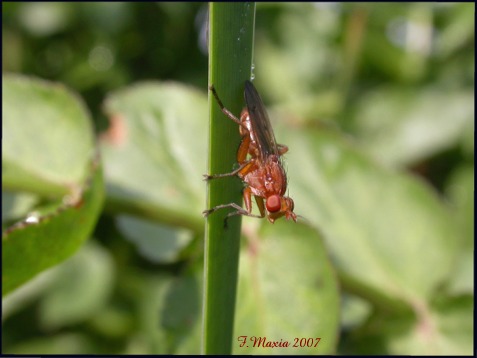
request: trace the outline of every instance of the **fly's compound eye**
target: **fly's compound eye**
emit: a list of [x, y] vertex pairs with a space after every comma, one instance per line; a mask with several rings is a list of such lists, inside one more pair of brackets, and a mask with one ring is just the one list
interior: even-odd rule
[[269, 212], [273, 213], [278, 212], [281, 208], [281, 201], [280, 196], [276, 195], [271, 195], [273, 196], [268, 197], [266, 201], [266, 207]]

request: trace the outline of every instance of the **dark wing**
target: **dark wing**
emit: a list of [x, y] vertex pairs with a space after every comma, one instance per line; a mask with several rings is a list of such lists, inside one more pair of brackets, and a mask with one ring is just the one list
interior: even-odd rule
[[270, 155], [279, 155], [278, 148], [270, 121], [262, 101], [257, 91], [252, 83], [247, 80], [245, 84], [244, 96], [250, 118], [252, 129], [254, 132], [261, 158], [261, 160], [265, 160]]

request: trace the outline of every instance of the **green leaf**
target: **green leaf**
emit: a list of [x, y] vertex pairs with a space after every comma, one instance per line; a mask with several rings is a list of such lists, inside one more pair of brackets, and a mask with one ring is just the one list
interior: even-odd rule
[[[180, 277], [173, 280], [165, 297], [164, 304], [160, 312], [161, 316], [160, 323], [161, 327], [165, 332], [166, 341], [169, 348], [167, 353], [173, 353], [184, 354], [185, 351], [190, 354], [200, 354], [201, 318], [203, 279], [203, 271], [202, 267], [196, 264], [191, 270]], [[196, 343], [191, 346], [191, 342]], [[181, 351], [177, 352], [178, 348]]]
[[185, 229], [175, 229], [171, 227], [159, 224], [149, 221], [125, 215], [119, 215], [117, 218], [117, 224], [120, 231], [125, 235], [126, 239], [134, 244], [142, 256], [154, 263], [161, 263], [165, 264], [174, 262], [178, 260], [183, 249], [189, 244], [193, 237], [192, 231]]
[[410, 91], [404, 92], [402, 88], [388, 88], [373, 92], [365, 96], [358, 105], [354, 118], [358, 138], [366, 150], [383, 163], [392, 166], [403, 166], [426, 158], [457, 144], [467, 131], [473, 131], [473, 119], [474, 115], [473, 98], [473, 91], [448, 91], [432, 89], [425, 89], [418, 91]]
[[[419, 354], [418, 343], [430, 354], [437, 352], [430, 346], [420, 330], [423, 324], [435, 325], [440, 316], [433, 304], [436, 292], [450, 282], [460, 243], [450, 211], [430, 188], [415, 177], [381, 167], [359, 152], [358, 148], [346, 142], [335, 133], [323, 129], [304, 132], [288, 128], [286, 132], [278, 126], [277, 139], [289, 146], [290, 152], [287, 157], [290, 195], [295, 199], [295, 212], [304, 216], [323, 235], [344, 287], [372, 303], [379, 311], [369, 323], [372, 334], [367, 334], [363, 340], [363, 353], [370, 354], [372, 346], [379, 352], [388, 351], [393, 354]], [[446, 337], [458, 334], [463, 330], [454, 325], [445, 332]], [[455, 346], [439, 348], [438, 352], [463, 352]], [[443, 334], [441, 328], [432, 330], [430, 342]], [[462, 320], [463, 326], [468, 326], [468, 321]]]
[[[171, 286], [173, 279], [172, 275], [164, 274], [153, 277], [147, 277], [143, 282], [140, 293], [137, 307], [138, 311], [139, 330], [145, 339], [145, 350], [144, 354], [173, 354], [170, 350], [170, 342], [167, 341], [165, 332], [160, 324], [161, 317], [167, 293]], [[137, 354], [137, 350], [131, 353]]]
[[81, 100], [62, 85], [22, 76], [9, 74], [3, 76], [3, 129], [4, 135], [2, 145], [2, 188], [27, 191], [40, 194], [66, 194], [87, 176], [88, 170], [88, 163], [94, 153], [93, 134], [90, 117]]
[[[265, 223], [257, 236], [253, 235], [241, 256], [236, 319], [233, 345], [235, 354], [279, 354], [283, 355], [300, 354], [332, 354], [335, 350], [338, 338], [339, 320], [339, 296], [337, 280], [320, 237], [314, 230], [303, 225], [281, 220], [272, 225]], [[277, 347], [273, 348], [253, 346], [252, 337], [265, 337], [267, 341], [287, 341], [291, 346], [284, 348]], [[313, 345], [317, 342], [314, 338], [321, 338], [316, 347], [299, 346], [301, 338], [312, 339]], [[247, 336], [247, 342], [240, 348], [241, 336]], [[296, 343], [298, 347], [292, 347]]]
[[38, 196], [26, 193], [17, 193], [6, 191], [2, 191], [2, 223], [8, 220], [17, 219], [21, 217], [26, 215], [38, 202]]
[[[203, 267], [201, 262], [197, 261], [179, 276], [162, 274], [147, 278], [144, 283], [138, 304], [140, 327], [142, 333], [146, 339], [146, 354], [200, 354], [201, 324], [201, 308], [203, 280]], [[151, 315], [151, 311], [157, 313]]]
[[360, 153], [358, 149], [344, 142], [337, 134], [323, 130], [302, 132], [288, 128], [286, 134], [282, 130], [277, 136], [280, 143], [283, 139], [290, 149], [287, 160], [290, 192], [295, 201], [295, 212], [304, 216], [311, 224], [322, 232], [342, 278], [349, 287], [377, 303], [384, 299], [409, 304], [415, 300], [425, 300], [430, 298], [434, 290], [448, 278], [454, 261], [458, 244], [449, 212], [430, 188], [416, 178], [380, 167]]
[[341, 354], [369, 355], [373, 354], [404, 355], [472, 355], [473, 347], [473, 296], [463, 296], [449, 299], [441, 298], [427, 307], [423, 306], [416, 307], [416, 315], [398, 313], [380, 312], [374, 315], [365, 326], [355, 331], [348, 342], [348, 346]]
[[442, 28], [441, 33], [437, 38], [436, 46], [439, 57], [448, 58], [457, 52], [461, 48], [470, 43], [474, 43], [475, 33], [473, 30], [475, 27], [475, 18], [473, 15], [475, 12], [475, 4], [468, 2], [470, 3], [459, 3], [451, 4], [454, 6], [447, 6], [442, 10], [445, 14], [445, 24]]
[[449, 289], [452, 294], [474, 294], [474, 195], [474, 166], [466, 166], [460, 168], [454, 173], [450, 179], [446, 189], [448, 195], [455, 209], [454, 213], [454, 217], [460, 238], [461, 245], [456, 263], [455, 273], [452, 277], [452, 281], [449, 286]]
[[77, 254], [59, 267], [60, 271], [56, 282], [42, 299], [40, 304], [39, 317], [41, 326], [48, 330], [55, 329], [85, 321], [100, 311], [107, 301], [112, 291], [114, 280], [113, 262], [108, 252], [96, 244], [87, 243]]
[[[44, 271], [15, 290], [4, 297], [2, 297], [2, 320], [5, 322], [9, 322], [8, 318], [13, 315], [26, 309], [29, 305], [47, 292], [51, 286], [55, 284], [60, 270], [56, 270], [62, 265], [59, 265], [51, 269]], [[8, 323], [7, 324], [3, 327], [8, 327]], [[3, 328], [7, 330], [9, 328]]]
[[205, 94], [190, 87], [175, 83], [150, 83], [138, 84], [112, 94], [105, 102], [105, 110], [111, 120], [111, 127], [103, 137], [101, 147], [104, 158], [109, 210], [134, 213], [147, 218], [177, 226], [187, 227], [199, 231], [203, 231], [203, 219], [201, 215], [205, 201], [204, 190], [206, 185], [201, 179], [206, 169], [204, 162], [206, 151], [206, 126], [204, 120], [207, 116], [207, 100]]
[[4, 98], [4, 135], [2, 158], [2, 166], [4, 170], [2, 178], [2, 188], [28, 191], [33, 193], [47, 195], [56, 201], [47, 204], [40, 212], [33, 212], [24, 220], [6, 229], [2, 237], [2, 294], [6, 294], [40, 272], [64, 260], [73, 254], [88, 237], [97, 219], [103, 201], [102, 173], [97, 159], [93, 159], [94, 150], [93, 135], [90, 118], [81, 101], [73, 94], [60, 85], [15, 75], [6, 75], [3, 82]]
[[95, 349], [94, 342], [89, 338], [87, 334], [79, 333], [61, 333], [56, 335], [30, 339], [24, 341], [12, 347], [8, 347], [8, 349], [2, 352], [7, 354], [30, 355], [59, 355], [72, 354], [76, 354], [80, 355], [91, 354]]
[[102, 172], [97, 165], [93, 170], [92, 177], [78, 200], [58, 207], [54, 213], [39, 217], [33, 222], [24, 221], [6, 230], [2, 237], [2, 294], [4, 295], [44, 270], [61, 262], [73, 254], [89, 236], [97, 220], [102, 204], [103, 199]]
[[[320, 238], [312, 229], [290, 222], [280, 221], [272, 225], [265, 223], [257, 236], [253, 235], [241, 251], [241, 257], [235, 326], [232, 343], [233, 353], [272, 354], [329, 354], [334, 352], [338, 337], [339, 317], [339, 297], [337, 280]], [[186, 272], [174, 279], [151, 280], [147, 287], [144, 302], [140, 304], [143, 320], [148, 323], [148, 336], [152, 339], [151, 344], [157, 345], [151, 353], [184, 354], [197, 354], [199, 351], [201, 331], [201, 293], [203, 289], [203, 265], [192, 264]], [[294, 337], [317, 337], [322, 338], [317, 347], [302, 347], [285, 349], [247, 348], [239, 347], [238, 335], [264, 335], [271, 339], [284, 339], [294, 343]], [[157, 322], [150, 316], [150, 312], [160, 312], [159, 317], [161, 324], [158, 330]]]

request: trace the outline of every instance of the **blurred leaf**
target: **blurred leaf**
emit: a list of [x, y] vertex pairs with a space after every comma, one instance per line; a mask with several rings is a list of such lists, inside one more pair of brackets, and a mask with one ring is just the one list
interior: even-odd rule
[[26, 309], [29, 305], [47, 292], [51, 286], [55, 283], [60, 270], [57, 269], [62, 266], [56, 266], [47, 270], [46, 270], [24, 284], [9, 294], [2, 298], [2, 322], [8, 321], [6, 319], [19, 311]]
[[[427, 342], [433, 342], [427, 351], [435, 352], [444, 355], [472, 355], [474, 348], [474, 324], [473, 320], [474, 312], [474, 297], [470, 295], [466, 295], [449, 299], [445, 298], [438, 301], [432, 306], [435, 313], [435, 319], [436, 325], [429, 327], [435, 329], [430, 334], [435, 334], [435, 338], [427, 336]], [[433, 347], [435, 343], [437, 347]]]
[[340, 313], [341, 319], [341, 328], [344, 330], [348, 330], [359, 326], [363, 324], [369, 317], [372, 311], [371, 305], [365, 300], [355, 295], [351, 295], [344, 292], [341, 298], [341, 309]]
[[357, 106], [356, 113], [354, 117], [356, 134], [368, 152], [385, 164], [393, 166], [407, 165], [426, 158], [457, 144], [464, 134], [472, 125], [474, 113], [473, 100], [473, 91], [442, 91], [430, 88], [419, 91], [407, 91], [394, 87], [388, 87], [365, 95]]
[[38, 203], [38, 196], [26, 193], [15, 193], [7, 191], [2, 191], [2, 223], [8, 220], [17, 219], [24, 216]]
[[[202, 323], [201, 317], [203, 282], [203, 270], [201, 261], [200, 265], [196, 264], [192, 271], [173, 280], [165, 297], [164, 304], [160, 312], [160, 325], [164, 330], [169, 353], [183, 354], [187, 352], [189, 354], [200, 354], [200, 340]], [[186, 343], [193, 341], [193, 345]], [[182, 342], [186, 342], [185, 346]]]
[[379, 297], [409, 303], [416, 299], [423, 300], [430, 298], [436, 287], [449, 277], [449, 271], [455, 258], [457, 241], [449, 213], [433, 192], [416, 178], [381, 168], [359, 153], [356, 148], [347, 144], [336, 134], [323, 130], [305, 132], [288, 128], [286, 134], [282, 129], [276, 138], [284, 138], [290, 149], [288, 160], [289, 190], [295, 201], [295, 212], [303, 215], [323, 234], [339, 272], [346, 283], [376, 303], [380, 301]]
[[[126, 311], [124, 309], [121, 305], [108, 304], [103, 306], [103, 308], [98, 312], [88, 321], [88, 325], [92, 328], [91, 331], [102, 337], [110, 339], [122, 340], [131, 334], [135, 328], [135, 322], [136, 318], [134, 312]], [[106, 342], [107, 349], [104, 352], [111, 352], [112, 347], [110, 348]]]
[[31, 35], [41, 37], [49, 36], [64, 30], [71, 21], [73, 14], [71, 4], [56, 2], [47, 3], [43, 2], [41, 3], [23, 3], [19, 9], [18, 14], [18, 21]]
[[[419, 330], [422, 324], [435, 324], [432, 300], [437, 289], [450, 280], [459, 245], [458, 235], [452, 222], [450, 212], [429, 188], [415, 178], [379, 167], [333, 133], [322, 130], [318, 132], [310, 130], [305, 133], [295, 130], [279, 131], [278, 138], [285, 138], [290, 150], [288, 157], [289, 189], [295, 201], [295, 212], [304, 215], [324, 236], [334, 262], [345, 287], [365, 298], [378, 307], [386, 310], [387, 314], [380, 313], [368, 324], [373, 333], [368, 340], [363, 339], [363, 354], [388, 352], [392, 354], [417, 354], [423, 350], [429, 354], [467, 351], [468, 344], [460, 351], [457, 344], [450, 347], [440, 346], [436, 349], [425, 343], [427, 339]], [[458, 334], [467, 328], [453, 326], [446, 331], [449, 336]], [[439, 330], [431, 331], [432, 342], [440, 335]], [[405, 314], [406, 311], [415, 313], [417, 319]], [[464, 327], [468, 327], [468, 321], [462, 321]]]
[[109, 34], [116, 34], [130, 22], [131, 18], [134, 13], [131, 8], [131, 4], [126, 2], [113, 2], [109, 3], [103, 2], [96, 2], [94, 3], [79, 3], [75, 4], [84, 17], [88, 27], [95, 27], [97, 32], [98, 31]]
[[473, 242], [474, 224], [474, 199], [473, 194], [475, 186], [474, 181], [475, 176], [474, 171], [474, 166], [468, 165], [459, 168], [455, 171], [449, 180], [446, 190], [447, 194], [456, 210], [455, 217], [462, 232], [463, 238], [464, 236], [467, 243]]
[[456, 268], [449, 289], [452, 294], [474, 294], [474, 242], [474, 195], [475, 191], [474, 180], [474, 167], [467, 166], [458, 169], [450, 179], [446, 191], [455, 209], [454, 213], [454, 217], [461, 236], [461, 245], [460, 252], [456, 261]]
[[2, 188], [29, 191], [40, 194], [66, 194], [87, 176], [88, 164], [94, 152], [93, 133], [89, 115], [82, 102], [79, 98], [60, 84], [47, 82], [40, 80], [11, 74], [4, 75], [2, 87], [3, 91], [3, 125], [4, 139], [2, 145]]
[[205, 201], [204, 193], [205, 185], [201, 179], [205, 171], [207, 118], [207, 100], [205, 94], [187, 86], [171, 83], [145, 83], [136, 85], [115, 93], [106, 100], [105, 107], [112, 125], [103, 138], [102, 147], [107, 185], [108, 198], [112, 209], [140, 213], [144, 216], [159, 221], [177, 226], [184, 226], [199, 231], [203, 231], [203, 220], [201, 214]]
[[373, 354], [402, 355], [471, 355], [473, 348], [473, 298], [468, 296], [442, 300], [428, 307], [417, 307], [416, 316], [399, 313], [395, 314], [380, 312], [373, 317], [365, 326], [355, 331], [351, 339], [348, 343], [348, 349], [341, 353], [350, 354], [369, 355]]
[[101, 310], [106, 303], [112, 291], [114, 280], [114, 271], [112, 259], [107, 251], [98, 245], [91, 242], [83, 246], [82, 250], [61, 266], [61, 271], [57, 281], [42, 299], [40, 306], [39, 317], [41, 326], [48, 330], [56, 329], [84, 321], [90, 318]]
[[100, 168], [95, 168], [92, 173], [93, 177], [84, 189], [82, 196], [78, 201], [60, 206], [55, 213], [39, 217], [36, 222], [31, 223], [24, 221], [6, 230], [2, 237], [2, 294], [5, 294], [22, 284], [43, 270], [61, 262], [73, 254], [89, 236], [97, 220], [102, 204], [103, 196], [102, 173]]
[[117, 225], [126, 238], [135, 245], [142, 256], [154, 263], [169, 263], [177, 261], [179, 259], [182, 249], [188, 245], [193, 237], [192, 231], [185, 229], [176, 229], [168, 226], [157, 224], [153, 222], [125, 215], [119, 215], [117, 218]]
[[[163, 274], [147, 279], [143, 288], [144, 292], [138, 305], [141, 333], [146, 340], [147, 354], [199, 354], [200, 350], [201, 320], [201, 305], [203, 273], [202, 262], [197, 262], [191, 266], [189, 270], [175, 277]], [[136, 354], [138, 352], [130, 352]]]
[[[3, 82], [4, 126], [5, 139], [3, 143], [2, 162], [2, 187], [20, 189], [49, 195], [68, 194], [62, 198], [62, 203], [50, 204], [42, 215], [31, 216], [4, 231], [2, 238], [2, 294], [7, 293], [45, 269], [57, 264], [71, 255], [89, 235], [96, 221], [103, 200], [102, 173], [98, 163], [91, 158], [94, 150], [93, 137], [89, 116], [79, 100], [62, 86], [15, 75], [6, 75]], [[90, 179], [84, 182], [87, 173]]]
[[[147, 348], [146, 354], [171, 354], [168, 343], [166, 339], [166, 333], [162, 328], [160, 322], [167, 293], [170, 288], [173, 278], [170, 274], [161, 274], [154, 277], [147, 277], [142, 286], [142, 295], [138, 295], [138, 307], [139, 332], [144, 340], [143, 349]], [[132, 354], [138, 354], [138, 351], [129, 352]]]
[[257, 3], [257, 23], [254, 58], [256, 78], [256, 85], [267, 104], [269, 99], [288, 108], [290, 112], [300, 117], [306, 118], [312, 116], [321, 118], [335, 115], [339, 111], [343, 99], [340, 93], [337, 98], [336, 89], [331, 80], [339, 77], [342, 63], [331, 40], [339, 34], [339, 19], [341, 3], [328, 4], [322, 3], [305, 3], [301, 6], [285, 3]]
[[78, 354], [82, 355], [87, 354], [92, 354], [94, 345], [86, 334], [76, 333], [62, 333], [56, 335], [33, 339], [26, 340], [21, 343], [7, 349], [6, 350], [2, 349], [2, 353], [7, 354], [30, 355], [64, 355], [66, 351], [69, 354]]
[[[338, 313], [339, 302], [336, 279], [319, 238], [312, 230], [301, 225], [282, 221], [272, 226], [267, 223], [261, 231], [260, 239], [254, 238], [242, 249], [236, 313], [234, 340], [232, 344], [235, 353], [269, 354], [273, 353], [302, 354], [306, 353], [325, 354], [334, 351], [337, 341], [337, 333], [339, 320]], [[179, 354], [197, 354], [199, 350], [201, 331], [201, 319], [200, 315], [202, 284], [202, 265], [195, 265], [189, 272], [171, 282], [161, 310], [161, 324], [167, 337], [166, 341], [169, 348], [164, 352]], [[239, 348], [238, 336], [245, 334], [251, 336], [265, 335], [269, 340], [276, 339], [288, 340], [293, 344], [294, 337], [308, 337], [312, 335], [323, 339], [316, 348], [289, 348], [284, 350], [260, 348]]]
[[436, 44], [439, 57], [446, 58], [451, 55], [462, 46], [475, 42], [475, 3], [456, 3], [452, 4], [438, 4], [442, 7], [441, 12], [446, 16], [446, 23], [442, 27]]
[[[246, 250], [242, 252], [241, 257], [234, 340], [233, 345], [235, 354], [330, 354], [334, 352], [337, 344], [339, 321], [339, 299], [337, 282], [320, 237], [310, 228], [282, 220], [272, 225], [265, 223], [261, 228], [259, 236], [253, 235]], [[252, 336], [265, 337], [266, 341], [286, 341], [291, 345], [287, 348], [277, 348], [253, 347]], [[322, 338], [316, 347], [299, 347], [293, 347], [295, 339]], [[240, 347], [240, 336], [247, 336], [244, 347]]]

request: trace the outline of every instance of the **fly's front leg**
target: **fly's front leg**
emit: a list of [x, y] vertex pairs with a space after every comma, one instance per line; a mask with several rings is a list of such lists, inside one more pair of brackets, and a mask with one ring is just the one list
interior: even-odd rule
[[244, 201], [245, 203], [246, 209], [242, 208], [242, 207], [235, 203], [224, 204], [216, 206], [210, 209], [203, 211], [204, 218], [216, 211], [220, 209], [227, 208], [233, 208], [237, 210], [230, 213], [225, 217], [224, 222], [224, 227], [228, 227], [228, 219], [233, 216], [238, 215], [242, 215], [251, 217], [262, 218], [265, 216], [265, 212], [262, 211], [263, 207], [263, 199], [262, 200], [262, 204], [261, 215], [255, 215], [251, 213], [252, 209], [251, 200], [252, 192], [250, 187], [246, 187], [243, 192]]
[[[221, 209], [228, 208], [233, 208], [237, 210], [237, 212], [243, 212], [248, 213], [242, 207], [235, 203], [228, 203], [230, 204], [226, 204], [218, 205], [210, 209], [206, 210], [204, 210], [202, 214], [203, 214], [204, 217], [207, 217], [214, 212]], [[230, 215], [229, 213], [228, 217]]]
[[242, 176], [249, 172], [253, 165], [254, 164], [252, 160], [248, 161], [247, 161], [240, 165], [240, 167], [233, 171], [229, 173], [219, 174], [211, 174], [213, 175], [205, 174], [203, 175], [204, 179], [204, 180], [208, 180], [213, 179], [226, 177], [240, 175]]
[[[265, 207], [264, 205], [263, 198], [256, 196], [255, 197], [260, 213], [260, 215], [255, 215], [251, 214], [252, 212], [252, 191], [250, 187], [246, 187], [243, 191], [243, 195], [245, 206], [247, 213], [245, 215], [253, 217], [261, 218], [265, 217]], [[235, 213], [232, 213], [227, 216], [230, 216], [234, 214]]]
[[237, 160], [240, 165], [237, 169], [229, 173], [221, 174], [213, 174], [211, 175], [207, 174], [203, 174], [204, 180], [208, 180], [213, 179], [224, 177], [233, 176], [240, 174], [241, 177], [245, 176], [249, 172], [252, 167], [252, 160], [246, 160], [246, 158], [250, 145], [251, 140], [249, 135], [242, 137], [242, 141], [239, 147], [237, 154]]
[[224, 220], [224, 227], [227, 228], [228, 226], [228, 221], [229, 217], [237, 215], [242, 215], [260, 218], [264, 216], [253, 215], [246, 210], [237, 204], [235, 203], [228, 203], [230, 204], [225, 204], [219, 205], [210, 209], [203, 211], [203, 216], [206, 217], [218, 210], [226, 208], [233, 208], [237, 210], [228, 214], [227, 215]]
[[255, 199], [261, 215], [261, 218], [265, 217], [265, 208], [264, 199], [262, 197], [256, 196], [255, 195]]
[[[225, 218], [224, 223], [224, 227], [227, 227], [227, 221], [231, 216], [240, 215], [241, 215], [258, 218], [262, 218], [265, 216], [265, 212], [261, 210], [260, 209], [261, 215], [256, 215], [252, 214], [252, 204], [251, 202], [252, 192], [250, 187], [246, 187], [243, 191], [243, 196], [246, 209], [244, 209], [241, 207], [236, 208], [239, 210], [228, 214]], [[259, 198], [262, 199], [262, 207], [263, 205], [263, 198]], [[259, 197], [255, 197], [257, 201], [257, 199]]]

